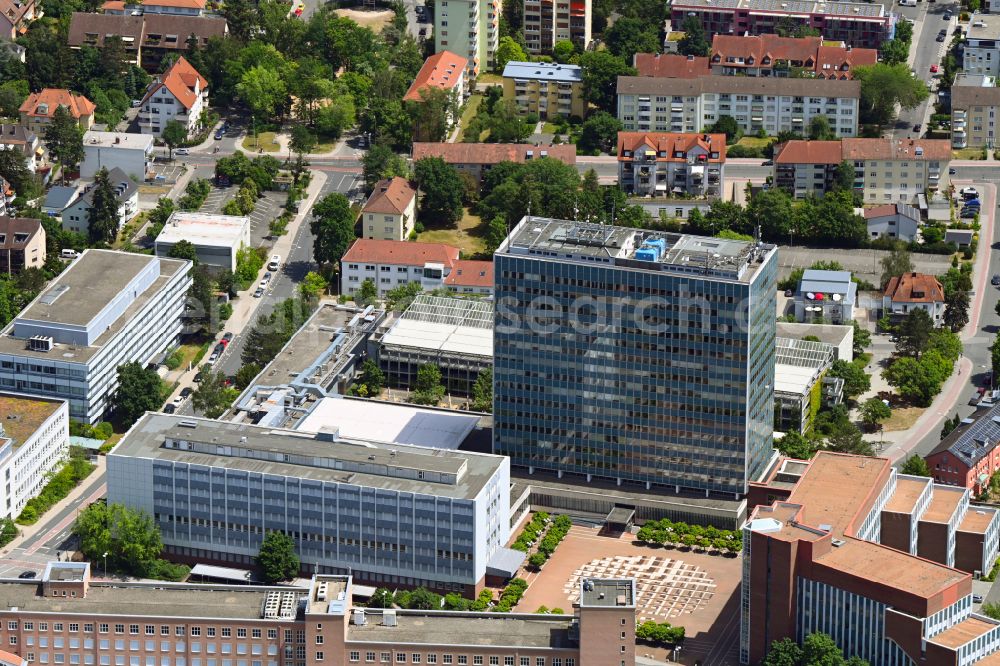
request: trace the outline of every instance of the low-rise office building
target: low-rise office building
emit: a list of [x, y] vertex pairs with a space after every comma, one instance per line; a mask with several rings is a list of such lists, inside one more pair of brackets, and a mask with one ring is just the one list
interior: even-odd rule
[[992, 476], [1000, 470], [1000, 404], [974, 413], [971, 418], [964, 421], [946, 437], [925, 457], [935, 482], [967, 489], [974, 495], [978, 496], [987, 490]]
[[7, 217], [0, 214], [0, 273], [4, 273], [9, 276], [28, 268], [42, 268], [46, 258], [46, 233], [39, 219], [27, 218]]
[[218, 269], [236, 270], [238, 252], [241, 248], [250, 246], [250, 217], [175, 211], [170, 216], [155, 241], [155, 255], [162, 257], [168, 257], [171, 250], [178, 242], [185, 240], [194, 245], [199, 263], [203, 265]]
[[[333, 427], [311, 436], [298, 432], [149, 412], [134, 425], [108, 458], [108, 499], [156, 516], [167, 552], [178, 558], [252, 564], [266, 532], [276, 529], [294, 537], [303, 568], [312, 573], [348, 573], [375, 585], [426, 586], [475, 596], [483, 587], [488, 571], [504, 566], [509, 559], [509, 460], [499, 456], [343, 439]], [[212, 508], [221, 496], [229, 508], [224, 517], [216, 518]], [[512, 570], [493, 575], [513, 576], [523, 559], [523, 553]], [[301, 511], [286, 511], [291, 503], [301, 507]]]
[[521, 62], [511, 61], [505, 66], [502, 77], [503, 93], [504, 100], [513, 100], [520, 112], [536, 114], [542, 120], [574, 116], [582, 119], [586, 113], [586, 104], [583, 98], [583, 70], [580, 66], [563, 64]]
[[783, 432], [805, 433], [811, 426], [813, 420], [821, 407], [841, 404], [843, 396], [843, 378], [825, 376], [826, 371], [838, 356], [834, 345], [815, 341], [775, 337], [775, 404], [774, 408], [775, 430]]
[[208, 107], [208, 81], [181, 55], [169, 68], [150, 83], [142, 100], [137, 122], [140, 132], [157, 136], [161, 135], [168, 122], [175, 120], [183, 124], [189, 136], [202, 129], [202, 115]]
[[1000, 622], [973, 612], [972, 574], [989, 570], [997, 558], [1000, 516], [995, 508], [969, 506], [969, 491], [936, 484], [930, 478], [899, 475], [888, 459], [847, 455], [821, 451], [810, 461], [793, 461], [795, 470], [781, 465], [757, 490], [773, 497], [755, 508], [744, 528], [740, 663], [759, 663], [775, 639], [800, 640], [812, 631], [828, 633], [840, 649], [874, 664], [986, 664], [981, 659], [1000, 650]]
[[412, 157], [414, 162], [430, 157], [437, 157], [452, 165], [461, 173], [466, 173], [480, 183], [491, 168], [503, 162], [524, 163], [535, 159], [548, 158], [555, 159], [570, 165], [576, 165], [576, 152], [574, 144], [529, 144], [422, 142], [413, 142]]
[[916, 309], [922, 309], [926, 311], [935, 325], [942, 325], [946, 305], [943, 287], [936, 277], [932, 275], [911, 272], [890, 278], [883, 293], [882, 305], [883, 315], [895, 320], [903, 319]]
[[854, 357], [853, 343], [854, 339], [854, 323], [847, 325], [819, 324], [779, 321], [776, 324], [776, 337], [803, 340], [808, 337], [833, 346], [836, 360], [852, 361]]
[[722, 188], [726, 155], [726, 138], [724, 134], [695, 134], [628, 132], [618, 132], [618, 150], [619, 184], [626, 193], [644, 196], [663, 196], [667, 194], [682, 194], [699, 197], [720, 195]]
[[154, 360], [174, 343], [181, 330], [181, 318], [189, 285], [191, 262], [115, 251], [88, 249], [56, 278], [11, 322], [0, 333], [0, 389], [68, 400], [70, 417], [94, 424], [108, 414], [111, 397], [118, 385], [117, 368], [124, 363], [136, 361], [144, 364]]
[[712, 73], [722, 75], [760, 77], [764, 76], [789, 77], [801, 72], [820, 79], [845, 80], [852, 78], [852, 70], [859, 66], [874, 65], [878, 59], [878, 50], [873, 48], [853, 48], [842, 43], [831, 43], [819, 37], [783, 37], [774, 34], [752, 35], [738, 34], [734, 35], [714, 34], [709, 61]]
[[341, 260], [341, 294], [353, 295], [366, 280], [372, 280], [376, 286], [380, 295], [403, 284], [419, 283], [426, 292], [441, 287], [459, 259], [460, 252], [458, 248], [444, 244], [385, 240], [375, 240], [362, 238], [354, 241]]
[[523, 0], [523, 27], [524, 39], [527, 52], [534, 55], [551, 54], [556, 44], [561, 41], [571, 41], [581, 53], [587, 51], [591, 43], [592, 0], [572, 0], [565, 2], [554, 0]]
[[[123, 171], [115, 166], [108, 174], [109, 181], [114, 189], [118, 201], [119, 229], [138, 213], [138, 185]], [[59, 214], [64, 229], [85, 235], [88, 234], [95, 187], [93, 183], [83, 189], [76, 198], [69, 203]]]
[[965, 36], [963, 48], [962, 68], [965, 73], [971, 75], [983, 75], [997, 77], [1000, 73], [1000, 16], [984, 14], [977, 14], [969, 24]]
[[365, 608], [354, 604], [354, 576], [316, 575], [303, 587], [180, 583], [105, 582], [92, 580], [89, 563], [49, 562], [39, 579], [0, 581], [0, 595], [8, 601], [0, 611], [0, 639], [8, 650], [0, 653], [0, 660], [9, 666], [20, 666], [63, 658], [67, 663], [96, 664], [156, 663], [162, 666], [199, 666], [216, 662], [216, 655], [261, 666], [322, 666], [326, 664], [498, 664], [521, 666], [635, 666], [636, 587], [634, 579], [583, 578], [578, 587], [579, 601], [567, 615], [512, 613], [466, 613]]
[[1000, 107], [1000, 87], [996, 87], [996, 77], [983, 75], [958, 74], [951, 90], [952, 147], [959, 149], [968, 147], [991, 149], [997, 145], [996, 121]]
[[827, 118], [833, 131], [840, 137], [856, 137], [859, 118], [860, 82], [852, 81], [808, 79], [781, 79], [774, 77], [712, 76], [689, 79], [676, 79], [635, 76], [620, 76], [617, 83], [618, 117], [627, 131], [687, 132], [692, 134], [712, 125], [723, 116], [732, 116], [745, 133], [755, 134], [762, 130], [775, 136], [783, 131], [806, 132], [813, 118], [823, 116]]
[[154, 141], [152, 136], [144, 134], [98, 131], [91, 130], [85, 133], [83, 141], [84, 158], [80, 166], [80, 177], [89, 179], [94, 177], [101, 168], [111, 171], [117, 168], [124, 172], [130, 178], [138, 182], [143, 182], [150, 170]]
[[64, 458], [69, 448], [69, 409], [65, 400], [43, 398], [24, 394], [0, 392], [0, 463], [0, 475], [5, 481], [0, 487], [0, 517], [16, 518], [20, 514], [27, 501], [38, 495], [48, 480], [49, 475]]
[[399, 177], [377, 181], [361, 213], [361, 225], [363, 238], [398, 241], [407, 241], [414, 229], [416, 214], [416, 190], [407, 179]]
[[849, 271], [838, 271], [807, 269], [803, 272], [800, 283], [794, 297], [795, 317], [798, 322], [813, 322], [818, 320], [835, 324], [850, 323], [853, 319], [853, 310], [857, 300], [857, 285], [853, 282]]
[[31, 93], [19, 108], [20, 124], [36, 134], [43, 135], [45, 129], [51, 121], [58, 107], [63, 106], [73, 118], [78, 121], [80, 128], [85, 131], [90, 129], [93, 124], [96, 107], [90, 100], [83, 96], [64, 89], [55, 89], [47, 88], [35, 93]]

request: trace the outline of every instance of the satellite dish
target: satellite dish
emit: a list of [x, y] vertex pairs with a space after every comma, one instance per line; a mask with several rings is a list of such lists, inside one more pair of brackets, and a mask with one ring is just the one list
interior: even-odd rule
[[812, 300], [816, 298], [816, 295], [812, 292], [807, 292], [806, 295], [808, 299]]
[[842, 299], [842, 295], [840, 294], [832, 294], [832, 299], [837, 302], [841, 301]]

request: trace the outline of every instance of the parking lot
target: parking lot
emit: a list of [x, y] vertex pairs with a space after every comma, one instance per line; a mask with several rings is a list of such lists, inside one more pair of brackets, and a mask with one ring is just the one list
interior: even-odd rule
[[[269, 233], [269, 223], [279, 215], [287, 197], [286, 193], [267, 191], [257, 201], [254, 211], [249, 215], [251, 226], [251, 243], [255, 246], [265, 245], [265, 240]], [[239, 189], [235, 186], [215, 187], [209, 194], [199, 212], [214, 214], [222, 214], [222, 210], [226, 203], [234, 197]]]

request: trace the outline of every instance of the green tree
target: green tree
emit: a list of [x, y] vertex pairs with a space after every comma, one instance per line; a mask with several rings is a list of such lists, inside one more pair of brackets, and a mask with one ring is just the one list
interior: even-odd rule
[[253, 66], [242, 75], [240, 82], [236, 87], [236, 91], [240, 98], [257, 119], [266, 120], [275, 116], [284, 106], [287, 100], [287, 89], [284, 81], [278, 72], [266, 66]]
[[913, 29], [913, 24], [908, 21], [901, 21], [903, 20], [897, 22], [895, 27], [894, 38], [908, 44], [912, 41]]
[[905, 244], [900, 242], [895, 244], [892, 250], [880, 260], [881, 268], [880, 286], [883, 290], [887, 286], [891, 278], [900, 276], [913, 271], [914, 267], [910, 253]]
[[67, 171], [75, 168], [83, 158], [83, 132], [77, 122], [63, 105], [59, 105], [54, 113], [52, 119], [46, 127], [43, 134], [46, 146], [51, 156], [60, 163], [63, 169], [62, 174], [64, 184], [67, 180]]
[[919, 357], [926, 349], [932, 332], [934, 328], [934, 324], [926, 310], [919, 308], [911, 311], [898, 325], [896, 348], [897, 353], [904, 356]]
[[621, 122], [611, 114], [604, 111], [598, 111], [587, 118], [581, 128], [580, 138], [577, 144], [579, 149], [585, 153], [592, 153], [596, 152], [611, 153], [615, 151], [618, 133], [624, 129]]
[[492, 368], [486, 368], [480, 371], [472, 388], [472, 409], [476, 411], [491, 413], [493, 402], [493, 375]]
[[73, 534], [79, 539], [80, 550], [87, 559], [95, 563], [107, 563], [108, 570], [118, 570], [144, 577], [150, 572], [163, 549], [160, 531], [152, 517], [144, 511], [135, 509], [117, 503], [94, 502], [80, 512], [72, 528]]
[[210, 419], [217, 419], [227, 410], [238, 395], [237, 391], [226, 386], [226, 376], [223, 372], [213, 373], [209, 365], [202, 366], [203, 379], [191, 396], [193, 407]]
[[437, 87], [425, 87], [419, 91], [419, 101], [407, 102], [406, 107], [412, 121], [412, 137], [413, 141], [430, 142], [440, 142], [446, 139], [453, 119], [457, 119], [459, 114], [459, 105], [458, 100], [454, 93]]
[[320, 264], [338, 264], [345, 251], [355, 238], [355, 217], [347, 197], [340, 193], [331, 193], [315, 204], [312, 210], [310, 229], [314, 237], [313, 257]]
[[742, 135], [742, 130], [737, 122], [732, 116], [726, 115], [721, 115], [718, 119], [712, 126], [708, 128], [710, 133], [720, 133], [725, 134], [727, 143], [736, 143]]
[[358, 305], [365, 306], [375, 303], [378, 299], [378, 291], [373, 279], [369, 278], [364, 280], [354, 295], [354, 300]]
[[154, 370], [147, 369], [140, 363], [134, 361], [118, 366], [117, 375], [118, 386], [112, 397], [112, 409], [123, 426], [129, 427], [137, 421], [146, 411], [154, 411], [162, 406], [163, 400], [161, 393], [161, 379]]
[[369, 608], [393, 608], [393, 595], [389, 590], [383, 587], [381, 587], [376, 589], [369, 600], [368, 605]]
[[802, 664], [803, 654], [802, 648], [791, 638], [786, 638], [773, 641], [761, 666], [799, 666]]
[[860, 410], [862, 422], [869, 427], [874, 427], [891, 416], [891, 408], [876, 396], [865, 401], [862, 405]]
[[321, 274], [314, 271], [309, 271], [304, 278], [300, 286], [300, 292], [303, 298], [309, 300], [313, 300], [318, 298], [327, 291], [328, 283]]
[[866, 392], [870, 389], [870, 377], [864, 372], [864, 368], [860, 364], [839, 359], [835, 360], [826, 374], [831, 377], [838, 377], [844, 380], [843, 394], [848, 398], [854, 398]]
[[926, 84], [918, 78], [913, 76], [905, 63], [895, 64], [878, 63], [874, 65], [857, 67], [853, 71], [853, 78], [861, 83], [862, 120], [883, 126], [892, 120], [897, 105], [904, 110], [909, 110], [919, 105], [929, 94]]
[[[881, 62], [890, 65], [906, 64], [908, 60], [909, 50], [909, 44], [898, 39], [893, 39], [882, 42], [879, 48], [879, 54]], [[896, 25], [901, 25], [906, 22], [901, 21]]]
[[775, 447], [784, 455], [796, 459], [807, 460], [812, 458], [816, 451], [815, 445], [808, 439], [797, 432], [791, 431], [785, 433], [781, 439], [775, 441]]
[[387, 291], [385, 295], [386, 306], [389, 310], [400, 312], [406, 310], [412, 302], [423, 290], [421, 284], [414, 282], [407, 282]]
[[492, 256], [504, 241], [508, 234], [506, 219], [501, 215], [496, 215], [488, 224], [485, 242], [485, 253]]
[[241, 366], [237, 371], [235, 375], [235, 385], [237, 389], [242, 390], [246, 389], [251, 383], [254, 378], [260, 373], [261, 369], [260, 365], [253, 363], [249, 363]]
[[423, 158], [416, 162], [414, 168], [415, 179], [418, 184], [421, 194], [419, 212], [421, 219], [432, 221], [437, 224], [452, 225], [462, 218], [462, 200], [463, 184], [456, 168], [439, 157]]
[[583, 86], [585, 99], [596, 106], [601, 110], [614, 114], [616, 110], [616, 100], [617, 78], [621, 76], [630, 76], [636, 74], [636, 70], [628, 65], [624, 59], [604, 50], [599, 51], [588, 51], [580, 55], [580, 64], [583, 69]]
[[283, 532], [271, 531], [265, 535], [255, 561], [262, 571], [264, 583], [271, 584], [290, 579], [299, 573], [300, 561], [295, 551], [295, 543], [292, 538]]
[[946, 418], [943, 422], [942, 429], [940, 435], [940, 439], [943, 440], [961, 424], [961, 417], [957, 414], [952, 418]]
[[[808, 129], [808, 135], [810, 140], [832, 140], [836, 138], [836, 134], [828, 118], [824, 115], [818, 115], [813, 117], [810, 121]], [[853, 175], [853, 167], [852, 169], [852, 177]]]
[[843, 160], [836, 168], [834, 180], [832, 188], [837, 191], [853, 192], [855, 177], [855, 167], [851, 161]]
[[685, 34], [683, 38], [678, 42], [678, 52], [682, 55], [705, 57], [709, 55], [711, 50], [711, 45], [699, 18], [692, 16], [687, 16], [683, 22], [681, 29]]
[[864, 328], [855, 320], [851, 322], [854, 329], [853, 338], [853, 352], [855, 356], [861, 356], [871, 344], [871, 332]]
[[167, 255], [172, 258], [189, 260], [194, 264], [198, 264], [197, 250], [195, 246], [189, 241], [185, 239], [181, 239], [171, 247]]
[[963, 290], [955, 290], [948, 294], [945, 299], [946, 305], [944, 316], [944, 322], [953, 332], [957, 332], [964, 328], [969, 321], [969, 309], [970, 301], [968, 292]]
[[437, 365], [431, 364], [424, 364], [419, 367], [412, 390], [412, 399], [415, 404], [428, 405], [436, 405], [444, 395], [446, 389], [442, 384], [441, 372]]
[[379, 181], [397, 176], [409, 178], [409, 172], [405, 159], [395, 153], [389, 145], [380, 142], [373, 145], [362, 158], [363, 173], [366, 186], [370, 189]]
[[527, 61], [528, 57], [521, 45], [516, 42], [511, 36], [504, 36], [499, 39], [498, 45], [494, 55], [496, 72], [502, 72], [507, 63], [512, 61], [517, 62]]
[[635, 17], [620, 17], [604, 35], [604, 40], [608, 48], [614, 55], [622, 57], [627, 62], [632, 62], [636, 53], [647, 53], [658, 52], [661, 47], [658, 27], [647, 19]]
[[903, 474], [926, 477], [931, 477], [932, 473], [925, 459], [918, 455], [914, 454], [907, 459], [899, 471]]
[[844, 660], [842, 651], [829, 635], [817, 632], [808, 635], [803, 642], [803, 648], [802, 663], [817, 666], [838, 666], [843, 664]]
[[922, 406], [929, 405], [934, 396], [940, 392], [941, 382], [932, 368], [913, 357], [904, 356], [893, 361], [883, 374], [887, 382], [898, 390], [901, 395], [916, 404]]
[[296, 154], [296, 161], [293, 170], [293, 178], [296, 183], [305, 169], [306, 162], [303, 156], [313, 151], [318, 143], [317, 137], [307, 128], [298, 124], [293, 128], [289, 144], [290, 149]]
[[187, 139], [187, 127], [182, 123], [175, 119], [171, 119], [165, 125], [162, 132], [162, 139], [168, 148], [169, 154], [169, 158], [172, 160], [173, 150], [184, 143]]
[[348, 93], [341, 93], [330, 99], [316, 111], [314, 125], [317, 132], [323, 136], [332, 139], [339, 139], [345, 130], [357, 124], [357, 109], [354, 99]]
[[373, 359], [369, 358], [364, 361], [360, 367], [360, 373], [355, 382], [354, 386], [358, 395], [365, 397], [373, 397], [379, 395], [385, 386], [385, 375]]
[[116, 239], [120, 223], [118, 198], [114, 187], [110, 181], [107, 169], [102, 167], [96, 174], [92, 192], [92, 202], [89, 210], [88, 231], [89, 241], [93, 244], [112, 244]]
[[0, 547], [6, 546], [9, 543], [15, 538], [16, 538], [19, 532], [15, 523], [14, 520], [9, 517], [0, 518]]
[[577, 54], [576, 46], [571, 40], [558, 40], [553, 47], [553, 59], [559, 63], [570, 63]]
[[0, 177], [7, 181], [19, 196], [30, 196], [33, 190], [41, 190], [36, 183], [35, 175], [29, 170], [25, 156], [20, 150], [0, 150]]

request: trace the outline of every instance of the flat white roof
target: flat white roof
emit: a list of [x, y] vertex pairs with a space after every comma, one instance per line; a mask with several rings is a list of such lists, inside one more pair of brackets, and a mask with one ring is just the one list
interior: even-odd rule
[[181, 240], [186, 240], [197, 246], [210, 246], [239, 247], [239, 243], [247, 237], [250, 221], [249, 217], [177, 211], [171, 214], [155, 242], [162, 243], [175, 243]]
[[775, 392], [796, 395], [804, 394], [818, 373], [818, 369], [813, 367], [807, 367], [775, 363]]
[[203, 576], [221, 579], [248, 582], [253, 578], [249, 570], [202, 564], [196, 564], [190, 571], [190, 576]]
[[335, 397], [328, 397], [319, 400], [308, 416], [299, 423], [296, 430], [318, 433], [322, 428], [338, 428], [340, 438], [404, 444], [440, 449], [456, 450], [480, 421], [478, 416], [375, 401], [357, 400]]
[[493, 314], [492, 303], [486, 301], [421, 295], [417, 297], [408, 309], [394, 324], [381, 341], [384, 347], [411, 348], [447, 353], [470, 355], [493, 358]]
[[147, 134], [87, 130], [84, 135], [84, 146], [116, 147], [126, 149], [139, 149], [148, 150], [152, 148], [154, 141], [154, 136]]

